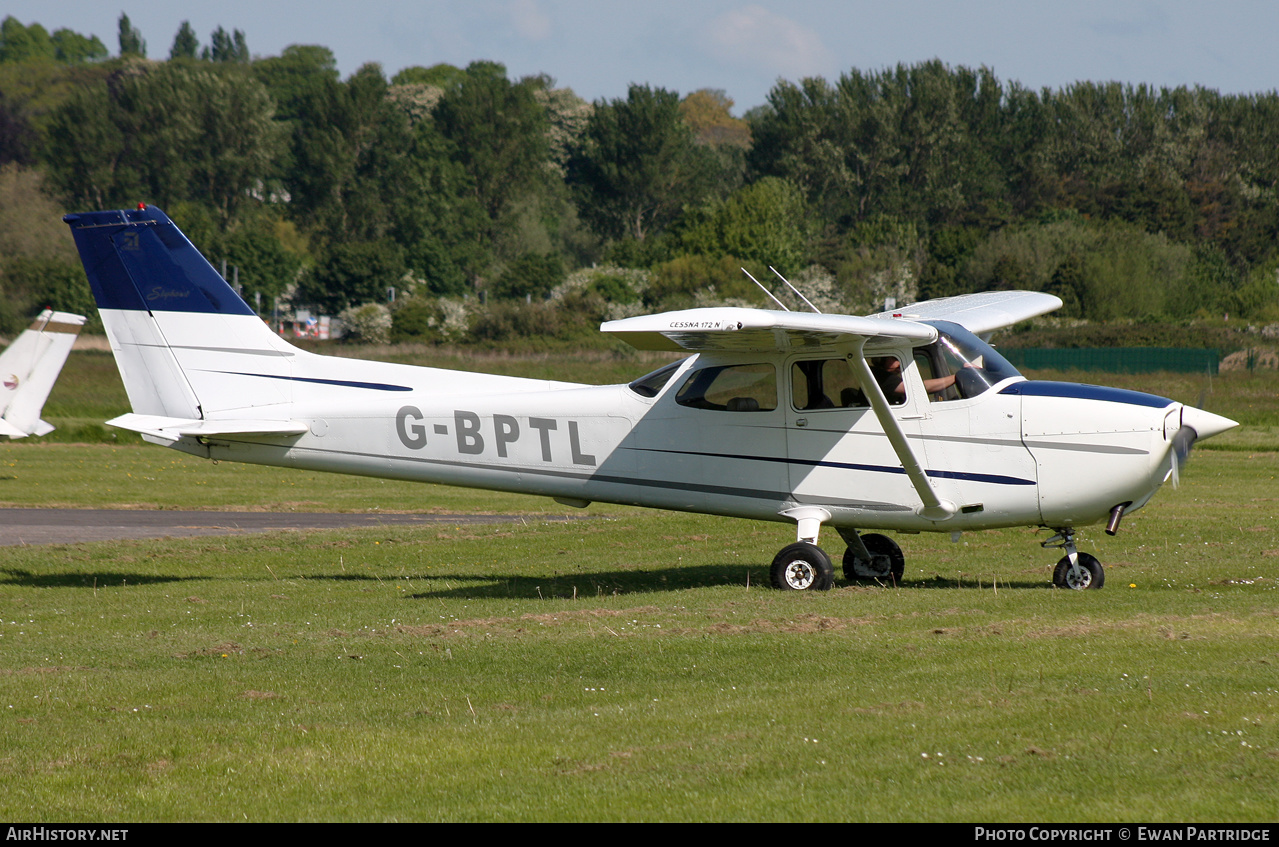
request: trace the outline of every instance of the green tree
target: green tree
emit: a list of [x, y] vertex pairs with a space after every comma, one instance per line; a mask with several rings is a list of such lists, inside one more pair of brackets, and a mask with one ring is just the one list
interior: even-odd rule
[[12, 16], [8, 16], [0, 24], [0, 62], [25, 62], [54, 61], [65, 64], [73, 64], [104, 59], [109, 54], [102, 42], [95, 36], [88, 37], [67, 28], [59, 28], [51, 36], [40, 24], [34, 23], [29, 27], [25, 27]]
[[767, 108], [757, 113], [752, 129], [757, 141], [750, 160], [758, 171], [788, 177], [805, 189], [813, 206], [844, 226], [880, 213], [942, 225], [963, 223], [973, 219], [1003, 219], [1008, 201], [1003, 173], [997, 157], [1002, 130], [1002, 86], [989, 69], [950, 68], [936, 60], [874, 73], [849, 71], [833, 86], [820, 79], [806, 79], [797, 84], [781, 82], [769, 94]]
[[713, 146], [729, 146], [745, 149], [750, 147], [751, 139], [749, 124], [744, 120], [732, 117], [731, 112], [734, 102], [722, 89], [701, 89], [686, 96], [680, 103], [680, 114], [699, 142]]
[[146, 58], [146, 44], [139, 30], [132, 26], [127, 14], [122, 13], [118, 22], [118, 40], [121, 57], [133, 56]]
[[57, 61], [68, 64], [76, 64], [84, 62], [99, 61], [107, 58], [109, 53], [102, 41], [95, 35], [86, 37], [69, 29], [62, 28], [54, 31], [52, 37]]
[[45, 28], [36, 22], [26, 27], [11, 14], [0, 23], [0, 62], [18, 62], [51, 61], [55, 59], [56, 53], [54, 42]]
[[211, 35], [211, 44], [202, 51], [201, 57], [207, 61], [244, 64], [249, 62], [250, 56], [245, 36], [241, 30], [236, 29], [233, 34], [229, 34], [219, 25]]
[[323, 86], [338, 83], [339, 79], [336, 58], [329, 48], [318, 45], [293, 45], [286, 47], [278, 57], [270, 57], [252, 62], [252, 72], [265, 86], [277, 104], [277, 118], [292, 121], [305, 116], [302, 110], [304, 99]]
[[281, 295], [296, 281], [302, 265], [300, 257], [288, 250], [267, 227], [269, 218], [241, 225], [222, 241], [221, 249], [215, 255], [219, 258], [225, 258], [229, 265], [238, 268], [239, 282], [245, 293], [246, 300], [253, 302], [252, 296], [255, 291], [268, 298]]
[[108, 83], [95, 84], [76, 93], [51, 116], [45, 155], [52, 184], [74, 205], [92, 208], [129, 205], [143, 198], [166, 206], [185, 199], [205, 204], [215, 210], [224, 228], [244, 205], [252, 202], [270, 171], [280, 140], [272, 115], [272, 103], [263, 86], [242, 71], [219, 72], [213, 69], [174, 63], [122, 74]]
[[170, 53], [170, 59], [196, 59], [200, 50], [198, 37], [188, 21], [184, 20], [175, 36]]
[[1192, 249], [1122, 221], [1091, 223], [1064, 221], [1006, 229], [996, 233], [974, 251], [963, 272], [968, 291], [1008, 288], [1054, 291], [1073, 308], [1078, 303], [1078, 316], [1093, 320], [1107, 320], [1172, 316], [1182, 311], [1182, 291], [1192, 286], [1195, 260]]
[[406, 149], [411, 143], [407, 121], [391, 107], [387, 99], [387, 85], [379, 65], [365, 65], [344, 84], [325, 74], [298, 93], [295, 107], [299, 117], [294, 126], [291, 143], [293, 164], [285, 178], [294, 218], [332, 242], [385, 238], [392, 221], [386, 202], [399, 194], [408, 178], [404, 168]]
[[483, 244], [488, 225], [462, 166], [454, 160], [454, 147], [429, 120], [411, 124], [404, 110], [388, 97], [388, 86], [379, 66], [368, 64], [344, 83], [326, 75], [316, 78], [297, 95], [290, 147], [292, 163], [282, 181], [291, 198], [290, 216], [326, 245], [393, 240], [402, 248], [400, 261], [437, 294], [462, 292], [486, 261]]
[[352, 242], [332, 245], [300, 282], [294, 301], [313, 305], [326, 314], [335, 315], [349, 307], [374, 302], [379, 303], [387, 301], [387, 290], [400, 285], [406, 270], [402, 248], [391, 240]]
[[670, 226], [685, 205], [702, 199], [713, 181], [713, 160], [706, 148], [699, 148], [688, 125], [681, 119], [677, 93], [633, 84], [625, 100], [598, 101], [569, 164], [569, 177], [582, 219], [600, 234], [610, 238], [629, 237], [639, 241]]
[[466, 71], [448, 63], [439, 63], [430, 67], [413, 66], [402, 69], [391, 80], [391, 85], [429, 85], [443, 89], [447, 89], [460, 85], [465, 81]]
[[490, 239], [504, 223], [515, 202], [532, 189], [549, 154], [545, 113], [533, 95], [541, 80], [508, 81], [503, 65], [490, 62], [476, 62], [469, 65], [463, 78], [447, 90], [434, 111], [435, 122], [442, 136], [452, 144], [452, 157], [467, 173], [474, 198], [491, 222], [487, 234]]
[[723, 202], [713, 204], [702, 211], [701, 219], [681, 233], [681, 245], [686, 251], [711, 257], [730, 256], [754, 265], [797, 270], [803, 263], [810, 234], [807, 230], [808, 212], [806, 200], [797, 186], [787, 180], [775, 177], [766, 177], [742, 189]]
[[11, 163], [26, 165], [34, 164], [39, 143], [38, 136], [24, 108], [4, 91], [0, 89], [0, 165]]

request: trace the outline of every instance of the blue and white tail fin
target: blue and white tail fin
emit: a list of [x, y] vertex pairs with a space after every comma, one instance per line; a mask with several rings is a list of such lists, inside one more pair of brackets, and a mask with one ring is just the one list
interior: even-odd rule
[[0, 354], [0, 436], [19, 438], [31, 435], [44, 435], [55, 428], [40, 418], [43, 407], [85, 321], [83, 316], [45, 309], [25, 331]]
[[178, 421], [287, 418], [292, 396], [292, 370], [295, 357], [306, 355], [278, 337], [236, 293], [160, 209], [149, 205], [138, 209], [71, 214], [63, 219], [71, 228], [135, 415]]

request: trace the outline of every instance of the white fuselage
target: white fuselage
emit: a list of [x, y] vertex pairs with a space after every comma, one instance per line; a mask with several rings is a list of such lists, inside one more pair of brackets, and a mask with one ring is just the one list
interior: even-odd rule
[[[803, 356], [723, 355], [689, 357], [655, 397], [642, 396], [624, 385], [588, 386], [317, 356], [281, 344], [278, 351], [240, 351], [199, 344], [173, 347], [186, 373], [217, 374], [220, 410], [206, 418], [266, 417], [296, 421], [307, 428], [300, 436], [247, 435], [169, 440], [169, 446], [209, 458], [545, 495], [569, 502], [599, 501], [772, 520], [798, 505], [827, 509], [833, 526], [914, 531], [950, 531], [1021, 525], [1079, 526], [1101, 520], [1118, 503], [1137, 509], [1152, 496], [1172, 468], [1170, 438], [1179, 423], [1180, 405], [1166, 400], [1161, 407], [1090, 398], [1028, 395], [1004, 391], [1024, 381], [1016, 377], [971, 399], [931, 402], [912, 363], [905, 368], [906, 400], [892, 409], [939, 495], [959, 507], [954, 516], [934, 521], [919, 515], [919, 499], [874, 413], [867, 407], [800, 410], [787, 400], [792, 363]], [[774, 363], [782, 399], [774, 409], [745, 412], [691, 408], [676, 402], [677, 391], [689, 373], [707, 364], [740, 361]]]

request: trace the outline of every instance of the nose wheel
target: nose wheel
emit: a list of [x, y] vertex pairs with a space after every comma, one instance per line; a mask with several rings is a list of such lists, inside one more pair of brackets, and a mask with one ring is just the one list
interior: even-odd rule
[[1090, 554], [1078, 552], [1074, 540], [1074, 532], [1070, 529], [1060, 530], [1051, 538], [1040, 544], [1045, 548], [1061, 547], [1067, 554], [1056, 565], [1053, 576], [1053, 583], [1055, 587], [1076, 590], [1101, 589], [1104, 584], [1104, 571], [1099, 561]]

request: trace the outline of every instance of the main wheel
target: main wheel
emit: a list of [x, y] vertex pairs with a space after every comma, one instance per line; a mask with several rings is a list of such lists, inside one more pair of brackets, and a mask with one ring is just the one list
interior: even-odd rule
[[894, 540], [881, 534], [869, 534], [861, 537], [864, 545], [871, 554], [871, 560], [867, 561], [856, 555], [851, 547], [846, 550], [843, 559], [843, 569], [846, 580], [855, 581], [872, 579], [899, 585], [904, 573], [904, 554]]
[[1076, 590], [1099, 589], [1104, 586], [1104, 571], [1099, 561], [1094, 557], [1086, 553], [1078, 553], [1077, 556], [1080, 572], [1072, 572], [1070, 560], [1068, 556], [1061, 559], [1054, 570], [1053, 583], [1056, 587]]
[[773, 587], [782, 590], [806, 590], [823, 591], [831, 589], [834, 582], [834, 568], [829, 556], [820, 548], [813, 544], [801, 541], [783, 548], [777, 555], [772, 564], [770, 574]]

